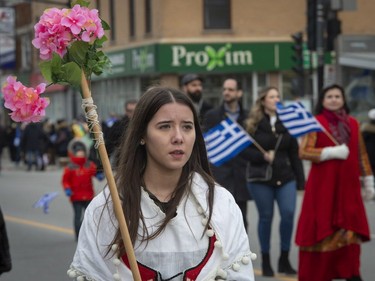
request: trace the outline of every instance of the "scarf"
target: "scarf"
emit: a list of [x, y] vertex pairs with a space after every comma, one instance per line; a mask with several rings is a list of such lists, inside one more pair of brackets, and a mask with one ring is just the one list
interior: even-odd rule
[[330, 131], [331, 131], [334, 138], [341, 144], [346, 143], [344, 144], [349, 144], [350, 136], [351, 132], [349, 122], [349, 116], [344, 109], [340, 109], [339, 111], [335, 112], [324, 109], [322, 113], [328, 121]]

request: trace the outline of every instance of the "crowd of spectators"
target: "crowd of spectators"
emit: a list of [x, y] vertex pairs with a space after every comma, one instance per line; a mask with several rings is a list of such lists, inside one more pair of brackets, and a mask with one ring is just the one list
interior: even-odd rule
[[47, 119], [39, 123], [12, 123], [8, 126], [3, 127], [1, 131], [0, 138], [1, 145], [4, 150], [3, 157], [9, 157], [10, 161], [17, 167], [24, 167], [28, 171], [34, 170], [39, 171], [44, 171], [48, 165], [55, 165], [63, 168], [68, 163], [68, 143], [74, 138], [81, 138], [90, 149], [90, 159], [101, 166], [91, 138], [87, 124], [83, 117], [81, 117], [69, 122], [63, 118], [53, 122]]

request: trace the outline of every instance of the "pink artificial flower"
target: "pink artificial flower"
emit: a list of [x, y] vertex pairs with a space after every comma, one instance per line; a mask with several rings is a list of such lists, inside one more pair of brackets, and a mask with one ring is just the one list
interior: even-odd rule
[[98, 38], [102, 38], [104, 35], [104, 30], [101, 24], [101, 21], [97, 9], [92, 9], [94, 10], [85, 9], [86, 13], [87, 19], [85, 26], [84, 25], [85, 30], [82, 34], [82, 40], [85, 41], [89, 42], [90, 41], [89, 37], [91, 37], [94, 39]]
[[62, 58], [66, 54], [69, 47], [74, 41], [81, 40], [85, 42], [93, 42], [95, 39], [104, 37], [104, 30], [97, 9], [90, 10], [86, 7], [82, 7], [77, 4], [71, 9], [61, 9], [53, 8], [45, 10], [38, 23], [34, 27], [35, 37], [32, 41], [33, 46], [40, 50], [40, 58], [43, 60], [50, 60], [55, 52]]
[[66, 16], [62, 18], [61, 23], [64, 26], [68, 27], [74, 35], [76, 35], [80, 33], [83, 25], [84, 25], [86, 21], [86, 17], [82, 12], [80, 5], [75, 5]]
[[9, 76], [3, 86], [2, 89], [5, 101], [4, 106], [12, 111], [10, 114], [12, 120], [16, 122], [37, 122], [41, 120], [45, 114], [45, 109], [49, 104], [49, 98], [41, 98], [40, 95], [44, 92], [46, 88], [46, 84], [44, 83], [39, 84], [35, 89], [24, 86], [21, 82], [17, 81], [15, 76]]

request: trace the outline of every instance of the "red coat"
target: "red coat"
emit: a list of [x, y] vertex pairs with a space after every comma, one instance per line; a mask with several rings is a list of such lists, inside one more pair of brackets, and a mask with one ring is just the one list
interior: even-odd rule
[[91, 201], [94, 196], [94, 189], [93, 182], [92, 178], [96, 175], [97, 169], [96, 165], [92, 161], [88, 161], [83, 165], [81, 166], [73, 163], [69, 163], [64, 169], [62, 180], [62, 184], [64, 189], [70, 188], [72, 192], [70, 199], [72, 201]]
[[[360, 178], [361, 174], [359, 159], [360, 159], [359, 124], [354, 118], [350, 117], [351, 138], [348, 147], [350, 152], [347, 160], [330, 160], [312, 164], [308, 179], [306, 184], [304, 197], [296, 234], [296, 244], [299, 246], [311, 246], [322, 240], [339, 229], [345, 229], [354, 231], [362, 236], [362, 241], [366, 241], [370, 239], [369, 229], [361, 192]], [[333, 146], [333, 143], [324, 132], [318, 132], [316, 140], [315, 148], [323, 148], [327, 146]], [[327, 120], [321, 115], [315, 116], [321, 124], [329, 131]]]

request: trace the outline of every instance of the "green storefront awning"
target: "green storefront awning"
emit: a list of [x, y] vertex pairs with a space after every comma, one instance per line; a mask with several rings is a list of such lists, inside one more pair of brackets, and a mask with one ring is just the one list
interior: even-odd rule
[[175, 43], [146, 45], [134, 48], [130, 48], [112, 52], [106, 52], [112, 63], [112, 67], [110, 71], [104, 73], [99, 77], [93, 77], [93, 80], [108, 78], [150, 74], [179, 73], [193, 72], [198, 73], [233, 73], [257, 71], [259, 72], [272, 71], [288, 70], [293, 67], [292, 52], [292, 42], [265, 42], [243, 43], [224, 42], [222, 43], [203, 43], [185, 44]]

